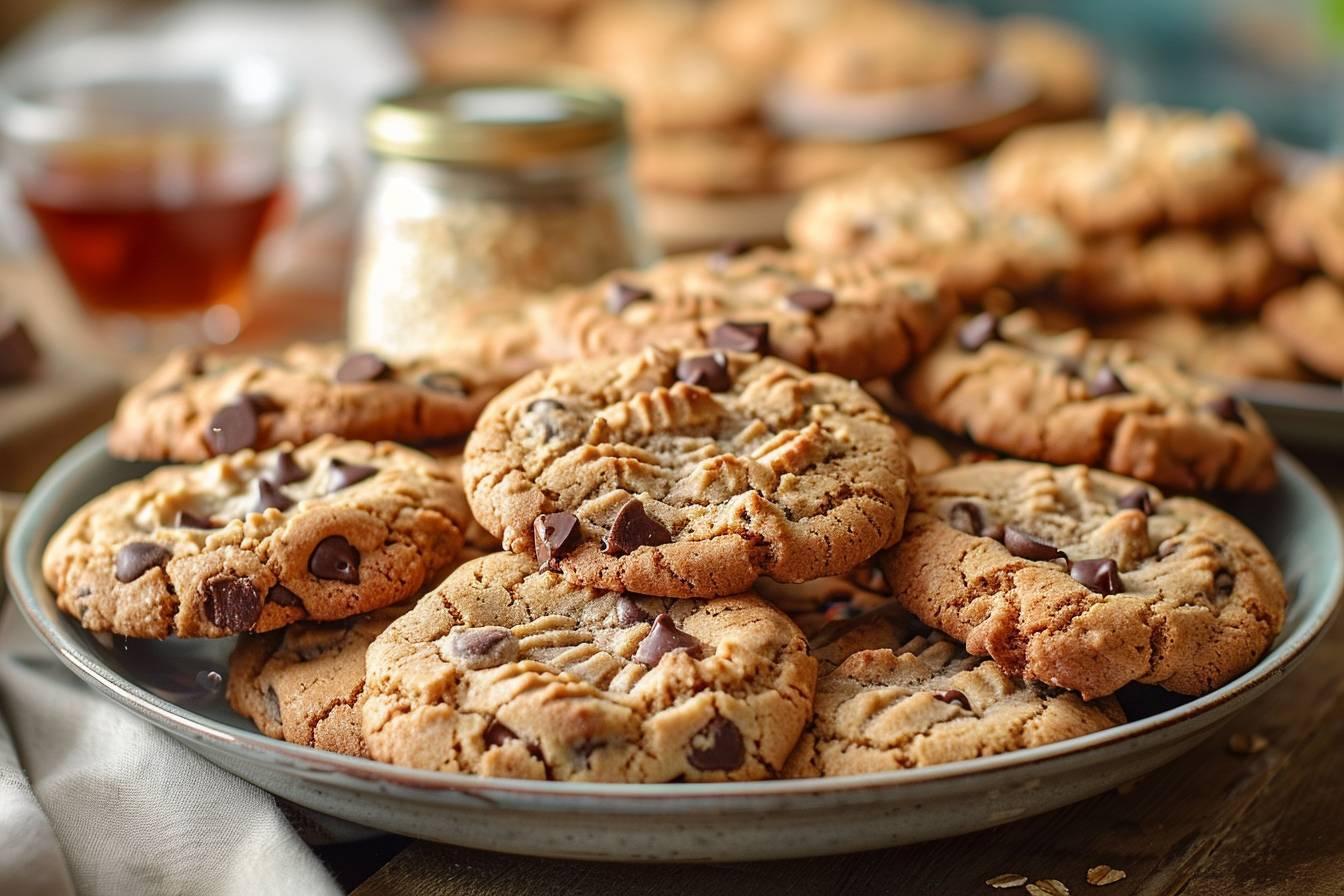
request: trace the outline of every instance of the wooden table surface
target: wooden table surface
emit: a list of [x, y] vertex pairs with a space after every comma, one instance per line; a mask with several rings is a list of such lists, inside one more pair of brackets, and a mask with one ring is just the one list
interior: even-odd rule
[[[701, 865], [616, 865], [524, 858], [389, 837], [317, 850], [341, 883], [358, 895], [443, 894], [466, 896], [531, 896], [599, 893], [603, 896], [841, 894], [856, 896], [902, 893], [1026, 893], [1025, 889], [993, 890], [984, 881], [1003, 873], [1063, 881], [1072, 894], [1217, 896], [1247, 894], [1344, 894], [1344, 826], [1339, 819], [1344, 793], [1344, 626], [1336, 626], [1291, 677], [1184, 757], [1126, 788], [1035, 818], [954, 839], [853, 855], [766, 863]], [[27, 466], [45, 462], [111, 413], [110, 403], [101, 401], [21, 439]], [[1336, 457], [1304, 457], [1344, 508], [1344, 468]], [[1124, 880], [1101, 889], [1086, 884], [1088, 868], [1104, 864], [1126, 872]], [[0, 424], [0, 453], [14, 459], [14, 445]], [[1233, 738], [1264, 747], [1256, 752], [1231, 749]], [[12, 272], [0, 268], [0, 287], [16, 285]]]

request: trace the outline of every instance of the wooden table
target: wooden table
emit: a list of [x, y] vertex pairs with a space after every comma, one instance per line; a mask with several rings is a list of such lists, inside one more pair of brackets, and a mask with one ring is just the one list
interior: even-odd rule
[[[691, 866], [615, 865], [523, 858], [389, 837], [317, 850], [341, 883], [360, 896], [394, 894], [460, 894], [464, 896], [531, 896], [597, 893], [603, 896], [842, 894], [857, 896], [892, 894], [1026, 893], [1024, 889], [994, 891], [983, 882], [1005, 873], [1061, 880], [1073, 894], [1215, 896], [1245, 894], [1344, 894], [1344, 829], [1338, 808], [1344, 804], [1344, 710], [1344, 627], [1336, 626], [1291, 677], [1186, 756], [1131, 786], [1039, 817], [955, 839], [854, 855], [767, 863]], [[66, 444], [98, 424], [111, 407], [105, 403], [35, 438], [25, 439], [24, 460], [45, 463]], [[1335, 457], [1307, 457], [1308, 465], [1327, 482], [1339, 505], [1344, 508], [1344, 470]], [[1084, 882], [1089, 868], [1103, 864], [1126, 871], [1126, 879], [1102, 889]], [[1250, 753], [1229, 747], [1235, 735], [1248, 742], [1263, 737], [1263, 749]]]

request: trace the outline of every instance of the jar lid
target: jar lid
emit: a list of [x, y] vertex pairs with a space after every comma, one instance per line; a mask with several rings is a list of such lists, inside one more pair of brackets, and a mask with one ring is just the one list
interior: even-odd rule
[[538, 162], [624, 140], [623, 104], [615, 94], [580, 76], [553, 75], [514, 79], [462, 80], [426, 86], [379, 102], [366, 116], [365, 129], [369, 148], [383, 155], [456, 163], [506, 167]]

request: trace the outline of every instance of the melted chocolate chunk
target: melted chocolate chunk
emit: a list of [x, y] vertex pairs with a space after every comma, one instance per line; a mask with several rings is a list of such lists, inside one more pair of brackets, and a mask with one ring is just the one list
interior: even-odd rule
[[1154, 507], [1149, 489], [1143, 486], [1139, 486], [1121, 496], [1118, 502], [1118, 506], [1123, 509], [1141, 510], [1145, 515], [1152, 515]]
[[483, 740], [487, 747], [499, 747], [510, 741], [518, 739], [516, 733], [495, 718], [488, 725], [483, 734]]
[[1048, 561], [1065, 558], [1065, 554], [1056, 547], [1033, 537], [1013, 527], [1005, 527], [1004, 538], [1004, 544], [1013, 555], [1025, 559], [1036, 561]]
[[1100, 595], [1109, 595], [1123, 592], [1124, 588], [1116, 561], [1109, 559], [1076, 560], [1070, 563], [1069, 570], [1071, 576], [1090, 590]]
[[958, 704], [968, 711], [973, 711], [972, 705], [968, 697], [961, 691], [954, 689], [949, 689], [932, 694], [935, 700], [948, 704]]
[[642, 546], [653, 546], [666, 544], [672, 541], [671, 533], [660, 523], [648, 515], [639, 499], [632, 498], [625, 503], [618, 512], [607, 535], [603, 540], [602, 547], [603, 552], [613, 556], [622, 556]]
[[327, 482], [327, 492], [331, 493], [348, 487], [371, 477], [379, 472], [379, 468], [373, 466], [346, 462], [339, 459], [333, 458], [330, 464], [330, 469]]
[[255, 495], [252, 511], [260, 514], [271, 507], [283, 512], [291, 508], [295, 502], [282, 492], [279, 487], [265, 478], [260, 478], [255, 481]]
[[732, 771], [740, 768], [745, 760], [745, 745], [739, 728], [732, 722], [720, 716], [716, 716], [696, 734], [692, 741], [692, 748], [687, 760], [693, 767], [701, 771]]
[[212, 454], [216, 455], [232, 453], [253, 447], [256, 443], [259, 433], [259, 425], [258, 414], [254, 406], [247, 400], [240, 398], [218, 409], [209, 422], [204, 433], [206, 443]]
[[365, 352], [348, 355], [342, 362], [335, 373], [335, 382], [348, 384], [374, 382], [388, 377], [391, 373], [391, 369], [387, 363], [375, 354]]
[[664, 613], [657, 616], [648, 634], [642, 639], [633, 656], [633, 660], [651, 668], [655, 667], [664, 655], [677, 650], [682, 650], [694, 657], [699, 658], [702, 654], [702, 645], [695, 637], [677, 628], [670, 616]]
[[627, 307], [636, 302], [652, 300], [653, 292], [641, 286], [620, 281], [613, 281], [608, 284], [606, 291], [606, 305], [611, 314], [619, 314]]
[[744, 353], [769, 354], [768, 323], [729, 321], [717, 326], [709, 335], [708, 343], [711, 348]]
[[354, 585], [360, 582], [359, 567], [361, 559], [358, 551], [345, 537], [332, 534], [317, 544], [309, 558], [308, 567], [310, 573], [319, 579]]
[[115, 577], [120, 583], [129, 583], [138, 579], [151, 569], [163, 566], [172, 556], [171, 550], [161, 545], [150, 542], [132, 542], [124, 545], [117, 552], [114, 563]]
[[534, 521], [534, 549], [539, 568], [555, 570], [559, 559], [579, 543], [581, 536], [579, 521], [575, 515], [566, 511], [539, 515]]
[[790, 292], [786, 297], [788, 304], [798, 309], [815, 314], [823, 314], [835, 305], [835, 297], [833, 293], [827, 290], [816, 288], [805, 288]]
[[187, 528], [203, 530], [210, 530], [219, 527], [212, 518], [196, 514], [190, 511], [180, 511], [175, 515], [173, 526], [177, 528]]
[[979, 536], [983, 534], [987, 524], [987, 520], [983, 510], [978, 504], [970, 501], [958, 501], [948, 510], [948, 523], [954, 528], [967, 534]]
[[462, 378], [458, 375], [448, 371], [432, 371], [423, 375], [419, 380], [420, 386], [431, 391], [458, 396], [465, 396], [468, 390]]
[[230, 632], [253, 631], [260, 616], [262, 604], [261, 596], [255, 585], [248, 578], [225, 575], [206, 582], [202, 589], [205, 615], [215, 626]]
[[267, 600], [280, 606], [291, 607], [302, 607], [303, 605], [301, 598], [289, 589], [281, 585], [277, 584], [272, 587], [266, 596]]
[[1115, 371], [1110, 367], [1103, 364], [1088, 383], [1088, 396], [1095, 398], [1118, 394], [1125, 394], [1130, 391]]
[[727, 359], [719, 352], [710, 354], [686, 357], [679, 361], [676, 368], [677, 379], [688, 384], [704, 388], [712, 392], [725, 392], [732, 388], [732, 380], [728, 372]]
[[964, 323], [958, 332], [957, 339], [959, 346], [964, 350], [970, 352], [977, 351], [989, 342], [999, 337], [999, 318], [991, 312], [982, 312]]
[[539, 425], [543, 437], [547, 440], [555, 437], [560, 431], [560, 424], [556, 416], [557, 412], [565, 411], [566, 407], [562, 402], [551, 398], [538, 398], [529, 403], [525, 410], [525, 414], [534, 418]]
[[633, 598], [626, 594], [621, 594], [616, 601], [615, 615], [617, 623], [622, 626], [630, 626], [649, 621], [649, 616]]
[[456, 630], [446, 637], [443, 650], [447, 657], [470, 669], [492, 668], [512, 661], [517, 658], [519, 650], [518, 640], [509, 629], [499, 626], [485, 626]]
[[285, 485], [304, 480], [310, 475], [310, 471], [307, 470], [298, 463], [291, 452], [285, 451], [277, 454], [267, 478], [277, 485]]

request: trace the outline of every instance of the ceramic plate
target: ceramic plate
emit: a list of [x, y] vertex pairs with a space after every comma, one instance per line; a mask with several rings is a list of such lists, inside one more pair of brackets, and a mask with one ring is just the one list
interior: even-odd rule
[[1236, 499], [1226, 506], [1250, 524], [1273, 550], [1285, 572], [1292, 599], [1284, 630], [1269, 654], [1252, 670], [1214, 693], [1190, 701], [1152, 688], [1132, 687], [1120, 694], [1133, 722], [1059, 744], [934, 767], [831, 779], [712, 784], [623, 785], [511, 780], [409, 770], [270, 740], [230, 711], [219, 694], [202, 685], [208, 671], [224, 672], [231, 640], [142, 642], [91, 636], [59, 611], [40, 574], [40, 554], [47, 539], [69, 514], [94, 495], [149, 468], [109, 459], [100, 432], [75, 447], [38, 483], [16, 521], [8, 543], [6, 570], [15, 599], [37, 632], [69, 667], [107, 697], [159, 727], [218, 765], [294, 803], [357, 823], [421, 838], [499, 851], [584, 859], [686, 861], [770, 859], [855, 851], [945, 837], [1013, 821], [1106, 791], [1152, 770], [1197, 744], [1215, 725], [1281, 680], [1322, 632], [1335, 610], [1344, 579], [1344, 538], [1329, 498], [1305, 469], [1286, 455], [1278, 460], [1282, 483], [1269, 495]]

